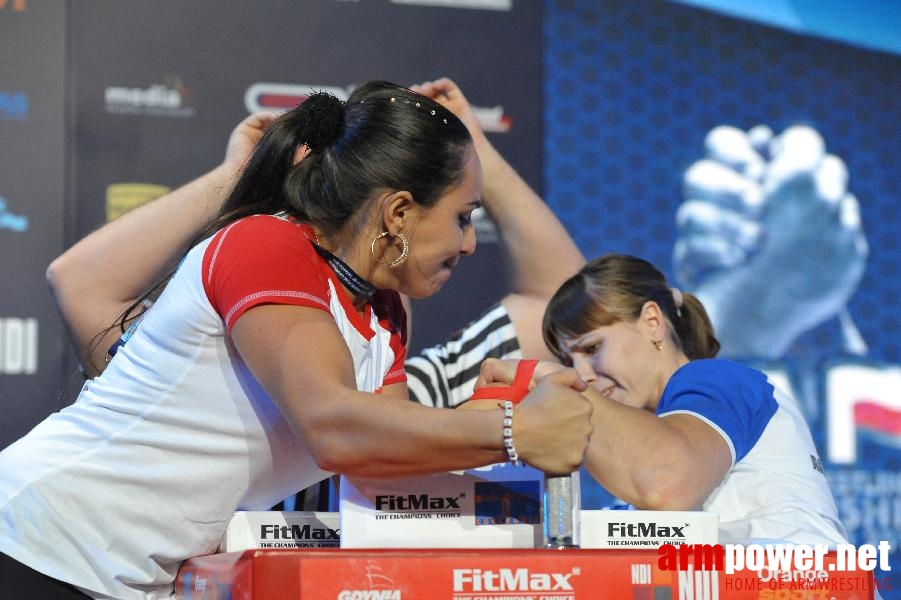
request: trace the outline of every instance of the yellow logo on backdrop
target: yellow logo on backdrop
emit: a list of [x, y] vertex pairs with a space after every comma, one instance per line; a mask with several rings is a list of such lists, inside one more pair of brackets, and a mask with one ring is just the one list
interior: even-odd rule
[[161, 185], [142, 183], [120, 183], [108, 185], [106, 193], [106, 220], [109, 222], [132, 210], [157, 198], [169, 192], [170, 188]]

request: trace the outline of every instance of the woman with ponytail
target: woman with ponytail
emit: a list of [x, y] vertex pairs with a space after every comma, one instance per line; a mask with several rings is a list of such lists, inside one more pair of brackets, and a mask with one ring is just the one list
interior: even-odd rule
[[[771, 382], [764, 373], [735, 362], [716, 358], [719, 345], [704, 307], [695, 296], [669, 286], [663, 274], [649, 262], [629, 255], [609, 254], [591, 261], [562, 285], [550, 301], [544, 316], [543, 331], [545, 342], [563, 365], [574, 367], [589, 387], [584, 394], [592, 400], [594, 430], [585, 461], [586, 469], [613, 495], [638, 508], [653, 510], [705, 510], [719, 513], [719, 542], [744, 544], [769, 541], [834, 545], [848, 542], [808, 427], [795, 401]], [[492, 361], [482, 370], [486, 382], [511, 382], [516, 363]], [[544, 373], [560, 367], [541, 362], [537, 372]]]
[[[4, 592], [23, 598], [173, 598], [175, 574], [184, 559], [214, 552], [235, 510], [262, 510], [334, 473], [372, 478], [443, 472], [519, 459], [549, 473], [569, 473], [580, 465], [591, 434], [590, 403], [579, 393], [585, 387], [572, 369], [544, 378], [510, 416], [503, 411], [449, 411], [409, 402], [404, 368], [406, 324], [400, 293], [419, 299], [439, 291], [461, 259], [476, 249], [471, 214], [481, 203], [481, 168], [466, 125], [436, 101], [392, 84], [377, 81], [358, 90], [346, 103], [320, 92], [267, 126], [223, 205], [173, 271], [134, 306], [151, 305], [99, 375], [88, 381], [74, 404], [53, 415], [0, 454], [0, 575]], [[134, 309], [120, 317], [121, 328], [134, 321]]]

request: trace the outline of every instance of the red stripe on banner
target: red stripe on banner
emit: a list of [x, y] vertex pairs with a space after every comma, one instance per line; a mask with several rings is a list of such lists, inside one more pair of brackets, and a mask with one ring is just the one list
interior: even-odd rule
[[896, 435], [901, 436], [901, 411], [896, 411], [879, 405], [874, 402], [868, 401], [856, 403], [854, 409], [854, 420], [856, 425], [892, 435]]
[[291, 109], [297, 106], [307, 99], [308, 96], [304, 95], [266, 94], [259, 96], [258, 103], [261, 107], [270, 108], [280, 108]]

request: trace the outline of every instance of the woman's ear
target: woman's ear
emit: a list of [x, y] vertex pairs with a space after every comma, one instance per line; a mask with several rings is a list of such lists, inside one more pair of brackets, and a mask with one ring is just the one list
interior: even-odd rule
[[384, 225], [386, 231], [393, 235], [409, 227], [412, 220], [419, 210], [419, 205], [415, 202], [411, 193], [407, 191], [402, 190], [389, 193], [382, 201], [382, 216]]
[[655, 301], [648, 301], [643, 304], [639, 319], [641, 326], [648, 334], [652, 342], [656, 343], [661, 341], [667, 336], [667, 324], [660, 307]]

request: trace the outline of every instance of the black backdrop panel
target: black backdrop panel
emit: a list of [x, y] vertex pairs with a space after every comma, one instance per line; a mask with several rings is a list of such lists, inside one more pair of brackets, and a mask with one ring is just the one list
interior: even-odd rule
[[41, 418], [59, 407], [60, 373], [59, 362], [65, 343], [62, 326], [56, 315], [44, 276], [47, 265], [63, 248], [65, 137], [64, 85], [65, 9], [53, 3], [11, 2], [0, 3], [0, 172], [0, 401], [2, 405], [0, 449], [24, 434]]

